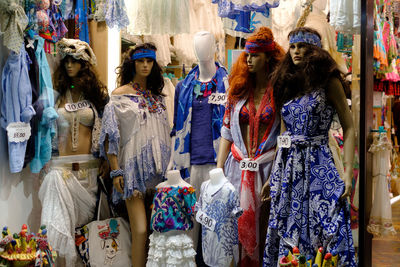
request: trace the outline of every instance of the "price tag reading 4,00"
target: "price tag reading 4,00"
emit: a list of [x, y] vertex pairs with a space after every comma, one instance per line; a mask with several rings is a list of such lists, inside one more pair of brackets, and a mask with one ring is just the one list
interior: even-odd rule
[[226, 101], [226, 94], [224, 93], [213, 93], [209, 96], [208, 101], [209, 104], [225, 105]]
[[196, 215], [196, 221], [197, 221], [201, 224], [207, 228], [212, 231], [214, 231], [215, 227], [216, 221], [210, 217], [205, 213], [200, 210], [199, 210]]
[[259, 164], [255, 161], [251, 160], [247, 158], [246, 158], [240, 161], [240, 168], [241, 170], [250, 171], [258, 171], [259, 169]]

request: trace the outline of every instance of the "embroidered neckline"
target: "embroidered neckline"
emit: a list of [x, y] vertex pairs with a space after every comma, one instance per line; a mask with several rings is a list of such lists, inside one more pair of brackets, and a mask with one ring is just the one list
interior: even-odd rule
[[154, 97], [151, 93], [151, 91], [142, 89], [138, 83], [131, 82], [132, 87], [136, 90], [137, 94], [137, 95], [141, 96], [145, 99], [145, 103], [140, 104], [143, 105], [140, 107], [145, 108], [147, 105], [149, 112], [156, 113], [158, 112], [160, 106], [164, 111], [165, 109], [164, 105], [162, 105], [157, 97]]
[[217, 88], [217, 84], [218, 84], [217, 80], [215, 77], [210, 80], [211, 81], [204, 82], [198, 81], [196, 76], [195, 78], [196, 79], [192, 81], [192, 83], [194, 87], [193, 93], [194, 93], [196, 98], [197, 98], [201, 97], [199, 96], [206, 97], [212, 94], [214, 88]]

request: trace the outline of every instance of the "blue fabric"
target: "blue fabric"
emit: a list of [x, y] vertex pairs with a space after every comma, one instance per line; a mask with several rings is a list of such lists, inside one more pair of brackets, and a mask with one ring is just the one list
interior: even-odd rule
[[[183, 82], [179, 91], [175, 93], [174, 126], [171, 135], [176, 135], [174, 150], [174, 160], [175, 168], [179, 170], [187, 168], [190, 166], [190, 160], [191, 146], [190, 142], [191, 138], [192, 120], [192, 109], [194, 90], [193, 81], [199, 76], [199, 67], [197, 66], [191, 70]], [[223, 117], [225, 110], [224, 105], [214, 105], [213, 103], [212, 119], [209, 123], [212, 129], [212, 138], [214, 150], [214, 161], [216, 161], [216, 157], [218, 150], [218, 146]], [[227, 85], [227, 72], [225, 68], [216, 62], [217, 71], [214, 77], [217, 81], [217, 85], [216, 92], [225, 94]]]
[[[21, 44], [21, 48], [19, 54], [12, 52], [11, 53], [7, 60], [2, 73], [2, 88], [1, 111], [0, 123], [2, 128], [6, 129], [10, 123], [19, 122], [29, 123], [33, 115], [35, 115], [35, 111], [32, 105], [32, 90], [28, 70], [28, 55], [23, 44]], [[8, 142], [9, 164], [11, 173], [16, 173], [21, 171], [23, 167], [27, 141], [22, 142]]]
[[133, 54], [131, 59], [134, 60], [142, 58], [150, 58], [154, 60], [156, 60], [156, 52], [154, 50], [148, 49], [140, 49]]
[[315, 34], [307, 32], [306, 33], [300, 32], [296, 33], [298, 34], [294, 34], [290, 36], [289, 40], [289, 44], [297, 43], [302, 42], [310, 44], [315, 45], [321, 48], [322, 47], [320, 38]]
[[127, 15], [126, 8], [124, 0], [107, 0], [107, 5], [106, 3], [107, 8], [105, 16], [105, 20], [107, 24], [108, 27], [111, 28], [116, 27], [117, 29], [121, 29], [127, 27], [129, 24], [129, 19]]
[[232, 19], [235, 15], [239, 15], [241, 11], [242, 12], [249, 12], [253, 11], [257, 12], [261, 12], [265, 14], [269, 14], [269, 9], [271, 8], [275, 8], [279, 6], [279, 0], [275, 0], [271, 3], [267, 3], [272, 1], [265, 1], [265, 3], [261, 5], [253, 4], [248, 4], [242, 5], [233, 3], [229, 0], [212, 0], [212, 3], [217, 4], [218, 4], [218, 15], [221, 17], [227, 17]]
[[339, 199], [346, 186], [339, 176], [328, 143], [328, 133], [335, 110], [328, 102], [324, 90], [316, 90], [311, 93], [287, 102], [282, 109], [282, 117], [287, 130], [285, 134], [291, 136], [291, 146], [287, 148], [280, 148], [277, 153], [270, 181], [271, 208], [265, 249], [263, 266], [277, 266], [278, 259], [283, 256], [285, 250], [297, 246], [302, 254], [315, 256], [318, 248], [322, 246], [325, 251], [337, 250], [339, 256], [338, 267], [348, 267], [357, 266], [350, 223], [350, 216], [349, 205], [346, 200]]
[[86, 42], [90, 44], [89, 36], [88, 19], [87, 15], [88, 17], [87, 5], [85, 5], [85, 1], [83, 0], [77, 0], [76, 4], [75, 15], [75, 23], [79, 22], [78, 23], [78, 25], [75, 25], [75, 30], [79, 29], [79, 39]]
[[44, 39], [39, 36], [35, 53], [39, 68], [39, 90], [40, 94], [39, 99], [43, 106], [43, 113], [38, 127], [38, 131], [35, 137], [35, 155], [30, 164], [30, 166], [32, 173], [39, 173], [42, 168], [51, 158], [52, 146], [51, 142], [56, 130], [55, 129], [55, 121], [58, 117], [58, 115], [54, 108], [54, 98], [52, 81], [50, 69], [47, 60], [45, 52], [43, 47], [44, 43]]

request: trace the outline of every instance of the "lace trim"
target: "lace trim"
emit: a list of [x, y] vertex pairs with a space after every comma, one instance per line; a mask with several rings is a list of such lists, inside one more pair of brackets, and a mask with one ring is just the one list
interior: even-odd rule
[[[106, 105], [103, 116], [102, 123], [101, 131], [99, 139], [100, 149], [100, 156], [106, 157], [106, 154], [111, 154], [118, 155], [120, 138], [118, 123], [113, 106], [111, 105]], [[108, 151], [106, 152], [104, 147], [105, 143], [106, 137], [108, 137]]]

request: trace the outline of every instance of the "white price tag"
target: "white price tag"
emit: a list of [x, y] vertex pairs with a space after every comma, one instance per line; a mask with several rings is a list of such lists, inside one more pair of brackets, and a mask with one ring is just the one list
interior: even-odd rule
[[10, 142], [14, 142], [18, 143], [19, 142], [23, 142], [29, 139], [31, 135], [31, 128], [29, 123], [19, 122], [14, 122], [16, 123], [11, 123], [7, 126], [6, 130], [7, 130], [8, 141]]
[[226, 97], [227, 97], [225, 93], [213, 93], [209, 96], [208, 101], [209, 104], [214, 104], [225, 105], [226, 103]]
[[87, 108], [90, 106], [89, 102], [85, 100], [74, 103], [66, 103], [65, 106], [65, 110], [69, 112], [74, 112], [82, 109]]
[[259, 164], [255, 161], [250, 160], [249, 158], [246, 158], [240, 161], [240, 168], [241, 170], [250, 171], [258, 171], [259, 169]]
[[283, 136], [278, 136], [277, 141], [277, 143], [278, 147], [283, 148], [289, 148], [291, 145], [291, 141], [290, 136], [285, 135]]
[[196, 221], [198, 222], [207, 228], [212, 231], [214, 231], [216, 223], [216, 221], [208, 216], [208, 215], [200, 210], [199, 210], [196, 215]]

